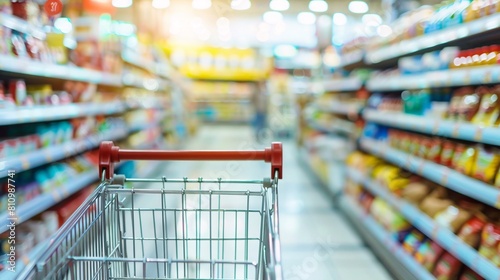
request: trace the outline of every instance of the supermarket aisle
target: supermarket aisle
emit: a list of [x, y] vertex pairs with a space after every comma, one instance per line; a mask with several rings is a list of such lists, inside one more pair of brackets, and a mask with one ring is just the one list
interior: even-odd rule
[[[285, 156], [284, 179], [280, 184], [280, 209], [281, 237], [285, 279], [289, 280], [324, 279], [370, 279], [374, 280], [391, 279], [387, 272], [344, 219], [333, 207], [329, 198], [299, 162], [293, 143], [285, 144]], [[220, 162], [202, 162], [170, 164], [165, 175], [172, 177], [180, 176], [213, 178], [215, 176], [229, 177], [236, 179], [258, 178], [269, 175], [269, 166], [262, 163], [246, 162], [234, 169], [228, 163]], [[238, 149], [261, 148], [258, 144], [252, 143], [252, 130], [246, 127], [224, 126], [209, 126], [201, 129], [197, 137], [193, 139], [186, 145], [185, 149]]]

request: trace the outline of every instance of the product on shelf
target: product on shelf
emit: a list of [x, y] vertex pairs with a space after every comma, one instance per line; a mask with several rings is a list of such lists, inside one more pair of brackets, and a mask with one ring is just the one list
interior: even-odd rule
[[425, 237], [422, 233], [417, 230], [414, 229], [406, 236], [402, 244], [403, 249], [408, 253], [411, 255], [413, 255], [417, 252], [419, 247], [421, 246], [425, 239]]
[[483, 280], [484, 278], [479, 275], [479, 274], [468, 267], [465, 267], [465, 268], [458, 279], [459, 280]]
[[458, 233], [457, 236], [470, 246], [474, 248], [478, 248], [481, 238], [481, 234], [484, 227], [486, 223], [486, 218], [482, 213], [477, 213], [466, 222]]
[[433, 241], [428, 239], [420, 246], [415, 254], [415, 259], [424, 267], [429, 271], [433, 271], [438, 260], [444, 252], [444, 249], [437, 243]]
[[479, 247], [479, 254], [483, 256], [493, 262], [496, 266], [500, 266], [500, 250], [499, 252], [500, 244], [500, 225], [493, 223], [489, 223], [484, 226], [482, 233], [481, 239], [481, 243]]
[[433, 275], [439, 280], [452, 280], [457, 278], [463, 265], [460, 260], [455, 257], [451, 254], [446, 251], [439, 259], [433, 272]]

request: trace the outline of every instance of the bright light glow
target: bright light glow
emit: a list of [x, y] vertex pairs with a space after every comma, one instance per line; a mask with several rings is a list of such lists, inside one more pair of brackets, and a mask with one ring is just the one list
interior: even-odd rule
[[341, 13], [335, 13], [333, 16], [333, 23], [336, 25], [341, 26], [346, 24], [347, 22], [347, 18], [345, 14]]
[[209, 9], [211, 6], [212, 5], [211, 0], [193, 0], [192, 3], [192, 7], [195, 9], [203, 10], [204, 9]]
[[314, 13], [308, 12], [302, 12], [297, 15], [297, 19], [300, 24], [307, 25], [311, 25], [315, 23], [316, 21], [316, 17]]
[[118, 35], [127, 37], [133, 35], [135, 32], [135, 27], [133, 24], [124, 22], [117, 22], [113, 23], [113, 32]]
[[285, 11], [289, 9], [290, 5], [291, 4], [287, 1], [289, 0], [271, 0], [269, 6], [271, 10], [280, 11]]
[[72, 25], [71, 21], [67, 18], [62, 17], [57, 19], [56, 19], [53, 25], [63, 33], [70, 33], [72, 30]]
[[170, 5], [170, 0], [153, 0], [152, 3], [153, 8], [158, 9], [164, 9], [169, 7]]
[[232, 40], [231, 39], [231, 35], [229, 34], [219, 34], [219, 40], [225, 42]]
[[375, 14], [366, 14], [362, 16], [362, 21], [365, 25], [374, 26], [379, 26], [381, 23], [382, 25], [382, 19], [379, 15]]
[[368, 4], [362, 1], [351, 1], [348, 6], [349, 11], [353, 12], [351, 13], [355, 13], [362, 14], [368, 12], [369, 9]]
[[293, 57], [297, 55], [298, 51], [296, 47], [292, 45], [277, 45], [274, 50], [274, 54], [276, 57], [285, 58], [289, 58]]
[[221, 17], [217, 19], [216, 24], [219, 28], [226, 27], [228, 27], [230, 23], [229, 19], [225, 17]]
[[129, 7], [133, 4], [133, 0], [112, 0], [112, 4], [114, 7], [121, 8], [125, 8]]
[[251, 7], [251, 3], [250, 0], [232, 0], [231, 3], [231, 8], [235, 10], [246, 10], [250, 8]]
[[272, 24], [276, 24], [282, 21], [283, 21], [283, 15], [279, 12], [272, 11], [268, 11], [263, 14], [263, 20], [267, 23]]
[[377, 34], [382, 37], [386, 37], [392, 34], [392, 30], [390, 26], [386, 25], [380, 25], [377, 29]]
[[328, 4], [326, 1], [322, 0], [311, 0], [309, 3], [309, 8], [311, 11], [320, 13], [325, 12], [328, 10]]

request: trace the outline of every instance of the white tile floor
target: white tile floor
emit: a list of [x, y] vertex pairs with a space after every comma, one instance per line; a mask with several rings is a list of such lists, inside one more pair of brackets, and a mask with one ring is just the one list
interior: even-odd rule
[[[280, 183], [280, 221], [284, 274], [286, 280], [359, 279], [366, 279], [375, 280], [392, 279], [390, 275], [378, 261], [356, 233], [337, 210], [333, 208], [331, 200], [328, 196], [298, 161], [297, 153], [293, 143], [285, 143], [284, 178]], [[226, 162], [176, 162], [167, 165], [163, 175], [177, 178], [185, 176], [193, 178], [201, 177], [208, 178], [220, 177], [235, 179], [252, 179], [270, 176], [269, 166], [263, 163], [249, 162], [233, 165]], [[255, 144], [252, 140], [252, 134], [251, 128], [231, 126], [209, 126], [202, 129], [195, 138], [186, 143], [183, 149], [237, 149], [262, 148], [263, 145]]]

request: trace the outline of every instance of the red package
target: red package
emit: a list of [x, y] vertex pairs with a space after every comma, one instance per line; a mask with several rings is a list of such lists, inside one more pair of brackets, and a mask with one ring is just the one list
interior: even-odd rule
[[429, 160], [433, 162], [439, 163], [440, 162], [440, 158], [443, 147], [443, 140], [442, 140], [438, 138], [434, 138], [427, 144], [429, 145], [428, 150], [426, 157]]
[[482, 231], [481, 242], [479, 249], [479, 254], [492, 261], [495, 265], [500, 266], [500, 257], [496, 248], [500, 246], [500, 226], [492, 223], [487, 223]]
[[439, 163], [446, 166], [451, 167], [452, 165], [452, 161], [454, 153], [455, 147], [455, 143], [447, 140], [448, 141], [444, 141], [442, 150]]
[[445, 252], [437, 263], [433, 273], [437, 280], [449, 280], [456, 279], [460, 271], [462, 264], [459, 260], [449, 253]]
[[472, 218], [463, 225], [457, 236], [465, 242], [465, 243], [474, 248], [478, 248], [481, 238], [481, 234], [486, 222], [484, 218], [477, 216], [475, 216]]

